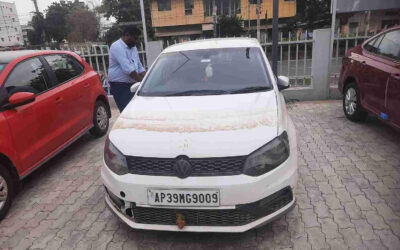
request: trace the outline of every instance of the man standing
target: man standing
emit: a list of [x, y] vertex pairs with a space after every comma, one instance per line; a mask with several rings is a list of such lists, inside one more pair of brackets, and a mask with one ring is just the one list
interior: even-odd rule
[[139, 29], [134, 26], [129, 26], [124, 28], [122, 37], [111, 45], [109, 56], [109, 63], [108, 76], [112, 94], [120, 112], [125, 108], [134, 95], [131, 93], [130, 88], [134, 83], [142, 81], [145, 74], [145, 69], [141, 63], [136, 45], [136, 41], [141, 32]]

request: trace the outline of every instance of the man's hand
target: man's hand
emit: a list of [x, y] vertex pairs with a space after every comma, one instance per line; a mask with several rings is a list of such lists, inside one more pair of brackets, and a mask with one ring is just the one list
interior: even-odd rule
[[142, 72], [138, 75], [141, 77], [142, 81], [146, 73], [146, 71]]
[[137, 73], [136, 71], [132, 71], [130, 75], [135, 81], [136, 82], [141, 82], [143, 79], [146, 73], [147, 72], [142, 72], [138, 74]]
[[140, 75], [139, 73], [138, 75], [136, 71], [132, 71], [130, 74], [130, 75], [135, 81], [136, 82], [141, 82], [142, 78], [143, 79]]

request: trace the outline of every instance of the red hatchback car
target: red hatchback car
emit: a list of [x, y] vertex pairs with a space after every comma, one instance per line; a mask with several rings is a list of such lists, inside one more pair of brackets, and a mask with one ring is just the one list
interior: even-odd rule
[[107, 134], [111, 114], [109, 104], [98, 75], [83, 59], [71, 52], [49, 51], [11, 51], [9, 52], [0, 52], [0, 202], [0, 220], [4, 217], [9, 209], [19, 181], [88, 131], [95, 136], [99, 137]]
[[343, 60], [339, 84], [339, 91], [344, 94], [343, 101], [343, 106], [344, 112], [347, 118], [353, 121], [360, 121], [365, 119], [368, 113], [374, 114], [398, 128], [400, 128], [400, 34], [400, 25], [382, 32], [367, 40], [360, 45], [347, 51], [345, 58]]

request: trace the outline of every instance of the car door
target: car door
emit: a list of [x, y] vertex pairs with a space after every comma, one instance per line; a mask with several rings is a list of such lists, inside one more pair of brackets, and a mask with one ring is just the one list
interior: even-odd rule
[[390, 73], [388, 80], [386, 95], [386, 104], [388, 112], [388, 119], [398, 127], [400, 128], [400, 64], [400, 29], [387, 33], [387, 34], [380, 44], [379, 51], [381, 55], [387, 57], [390, 61], [388, 65]]
[[385, 99], [387, 82], [389, 77], [390, 73], [387, 66], [388, 60], [379, 54], [379, 45], [382, 41], [386, 33], [381, 35], [365, 44], [363, 49], [362, 56], [360, 60], [362, 70], [361, 71], [360, 81], [361, 97], [361, 102], [363, 106], [372, 112], [378, 115], [382, 113], [386, 114], [387, 112], [385, 104]]
[[88, 124], [86, 120], [91, 118], [87, 117], [87, 107], [88, 98], [85, 98], [87, 92], [88, 92], [87, 88], [88, 84], [85, 80], [84, 71], [84, 67], [75, 59], [71, 55], [65, 54], [51, 54], [43, 56], [51, 69], [51, 73], [55, 80], [53, 88], [57, 88], [62, 94], [62, 102], [57, 106], [58, 112], [63, 113], [62, 123], [59, 128], [62, 139], [65, 142], [72, 138]]
[[25, 171], [31, 168], [41, 161], [48, 154], [57, 147], [54, 133], [58, 125], [59, 117], [55, 107], [55, 102], [57, 99], [57, 93], [48, 90], [48, 85], [50, 81], [44, 66], [38, 57], [34, 57], [25, 60], [17, 64], [5, 80], [4, 86], [10, 96], [17, 92], [31, 92], [36, 94], [36, 98], [34, 102], [17, 107], [4, 111], [5, 116], [11, 132], [15, 149], [18, 153], [21, 165], [20, 168]]

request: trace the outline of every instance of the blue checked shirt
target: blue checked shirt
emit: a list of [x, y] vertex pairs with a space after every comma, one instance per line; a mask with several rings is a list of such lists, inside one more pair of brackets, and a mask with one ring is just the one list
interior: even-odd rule
[[129, 48], [121, 39], [119, 39], [111, 45], [109, 56], [109, 61], [108, 78], [109, 82], [118, 82], [133, 83], [134, 79], [130, 75], [131, 72], [136, 71], [138, 74], [144, 72], [145, 70], [143, 66], [140, 61], [139, 55], [136, 47]]

